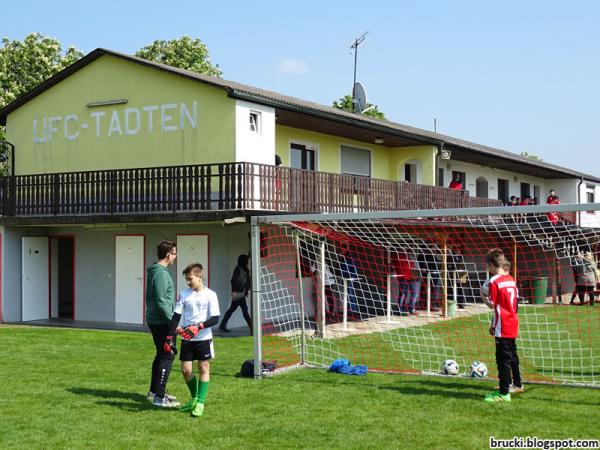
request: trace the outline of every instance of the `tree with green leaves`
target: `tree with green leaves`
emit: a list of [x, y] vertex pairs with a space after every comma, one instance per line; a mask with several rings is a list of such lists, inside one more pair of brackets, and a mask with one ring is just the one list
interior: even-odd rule
[[210, 60], [208, 49], [199, 39], [193, 39], [187, 35], [180, 38], [168, 41], [158, 40], [136, 52], [135, 56], [175, 67], [217, 77], [222, 77], [222, 72], [218, 65], [213, 65]]
[[[346, 95], [338, 100], [333, 102], [333, 108], [339, 109], [351, 112], [355, 112], [354, 110], [353, 99], [351, 95]], [[384, 113], [378, 110], [377, 106], [367, 103], [367, 106], [364, 115], [372, 118], [381, 119], [385, 119]]]
[[[3, 37], [0, 49], [0, 108], [4, 107], [52, 76], [78, 60], [83, 56], [82, 52], [71, 46], [64, 53], [58, 40], [34, 32], [26, 36], [23, 41], [13, 40]], [[8, 158], [6, 146], [0, 145], [0, 161], [4, 161]], [[5, 140], [5, 132], [4, 127], [0, 127], [0, 140]], [[0, 164], [0, 174], [4, 174], [6, 168], [4, 164]]]
[[543, 159], [538, 156], [534, 154], [531, 154], [525, 151], [523, 152], [521, 152], [520, 155], [528, 159], [535, 161], [543, 161]]

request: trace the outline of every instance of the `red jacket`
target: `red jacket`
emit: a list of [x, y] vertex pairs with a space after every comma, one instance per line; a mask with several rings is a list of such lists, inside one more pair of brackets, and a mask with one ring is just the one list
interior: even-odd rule
[[461, 190], [463, 189], [462, 182], [458, 181], [452, 180], [449, 186], [450, 189]]
[[413, 277], [412, 269], [414, 268], [414, 263], [411, 262], [405, 254], [400, 254], [394, 258], [393, 261], [394, 272], [398, 275], [402, 276], [406, 280], [411, 280]]
[[[560, 218], [557, 212], [551, 212], [546, 214], [549, 220], [552, 224], [557, 224]], [[547, 199], [546, 203], [550, 205], [558, 205], [560, 204], [560, 200], [558, 196], [548, 196]]]
[[516, 338], [518, 335], [519, 322], [517, 314], [517, 303], [518, 291], [514, 279], [508, 274], [495, 275], [490, 279], [489, 288], [489, 296], [494, 306], [494, 314], [492, 323], [495, 337], [508, 338]]

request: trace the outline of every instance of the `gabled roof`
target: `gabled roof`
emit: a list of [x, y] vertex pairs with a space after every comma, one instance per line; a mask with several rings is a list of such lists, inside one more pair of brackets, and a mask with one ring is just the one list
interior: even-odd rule
[[0, 125], [5, 125], [8, 114], [102, 56], [107, 55], [160, 70], [205, 84], [226, 90], [231, 98], [241, 99], [285, 110], [343, 123], [357, 127], [407, 138], [419, 142], [477, 154], [482, 158], [497, 158], [518, 164], [520, 168], [528, 167], [539, 173], [546, 173], [548, 177], [582, 178], [600, 183], [600, 178], [546, 162], [533, 160], [511, 152], [478, 144], [442, 134], [409, 126], [386, 120], [372, 118], [262, 89], [174, 67], [106, 49], [98, 48], [20, 97], [0, 110]]

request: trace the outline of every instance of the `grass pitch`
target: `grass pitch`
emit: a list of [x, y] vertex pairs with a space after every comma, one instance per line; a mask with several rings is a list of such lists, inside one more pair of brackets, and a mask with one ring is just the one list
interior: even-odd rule
[[[145, 401], [153, 350], [150, 334], [1, 325], [0, 330], [1, 353], [0, 414], [0, 448], [248, 448], [444, 448], [488, 448], [489, 437], [536, 436], [540, 438], [600, 438], [597, 421], [600, 416], [600, 390], [527, 384], [526, 392], [508, 404], [484, 404], [482, 396], [496, 386], [494, 382], [451, 378], [377, 374], [355, 377], [328, 373], [323, 370], [298, 370], [262, 380], [243, 379], [235, 376], [242, 362], [253, 354], [251, 338], [216, 338], [215, 343], [216, 358], [211, 365], [212, 378], [204, 416], [196, 419], [178, 410], [158, 410]], [[168, 391], [184, 401], [189, 394], [175, 363]]]

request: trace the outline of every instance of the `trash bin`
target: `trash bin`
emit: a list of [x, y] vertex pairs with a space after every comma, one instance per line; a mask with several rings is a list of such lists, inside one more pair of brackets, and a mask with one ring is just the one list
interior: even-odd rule
[[447, 313], [449, 317], [453, 317], [456, 316], [457, 304], [457, 302], [453, 300], [447, 300]]
[[528, 299], [530, 304], [544, 304], [547, 296], [548, 278], [544, 276], [534, 277], [527, 279], [523, 279], [524, 296]]

